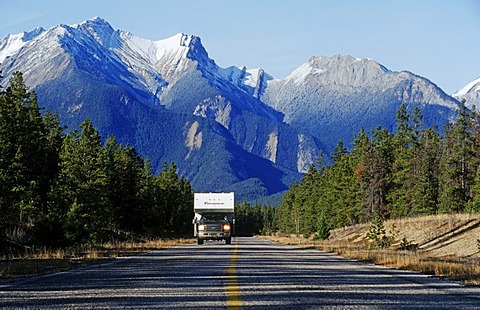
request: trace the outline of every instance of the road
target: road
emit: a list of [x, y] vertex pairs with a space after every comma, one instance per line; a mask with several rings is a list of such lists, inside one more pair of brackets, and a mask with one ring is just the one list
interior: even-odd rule
[[108, 263], [67, 272], [12, 281], [0, 281], [0, 308], [116, 308], [171, 308], [186, 309], [190, 308], [223, 309], [227, 308], [262, 309], [323, 309], [328, 308], [369, 309], [406, 309], [410, 308], [453, 309], [469, 309], [480, 308], [480, 288], [463, 286], [459, 284], [412, 272], [400, 271], [358, 262], [310, 249], [300, 249], [256, 238], [234, 238], [231, 246], [218, 242], [207, 242], [203, 245], [189, 245], [116, 260]]

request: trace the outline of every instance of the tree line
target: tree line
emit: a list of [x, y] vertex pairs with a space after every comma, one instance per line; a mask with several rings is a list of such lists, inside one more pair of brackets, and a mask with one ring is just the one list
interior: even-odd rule
[[436, 128], [425, 128], [420, 109], [416, 108], [409, 112], [404, 104], [397, 110], [395, 134], [381, 127], [368, 132], [362, 129], [355, 137], [351, 149], [347, 150], [342, 141], [338, 143], [331, 155], [331, 164], [327, 165], [327, 160], [323, 154], [316, 165], [311, 167], [301, 181], [292, 185], [282, 200], [277, 216], [279, 229], [284, 232], [307, 235], [314, 233], [320, 238], [327, 238], [329, 229], [370, 221], [377, 217], [384, 219], [416, 216], [443, 213], [480, 212], [480, 118], [480, 114], [473, 108], [468, 110], [463, 101], [457, 111], [457, 118], [443, 129], [442, 133]]
[[[193, 191], [187, 179], [178, 177], [175, 164], [165, 163], [161, 172], [154, 176], [149, 159], [141, 159], [133, 147], [120, 144], [113, 135], [104, 142], [90, 120], [85, 120], [78, 130], [68, 131], [61, 125], [58, 116], [47, 111], [42, 116], [35, 93], [27, 90], [21, 73], [14, 73], [5, 89], [0, 90], [0, 251], [16, 246], [37, 244], [55, 247], [115, 240], [136, 236], [152, 237], [190, 236], [192, 232], [191, 221], [193, 217]], [[307, 235], [314, 233], [320, 238], [326, 238], [330, 229], [370, 221], [377, 217], [384, 219], [443, 213], [480, 212], [480, 115], [474, 108], [470, 110], [462, 103], [455, 121], [447, 125], [441, 133], [437, 128], [425, 128], [420, 110], [416, 108], [409, 112], [404, 104], [397, 111], [395, 133], [379, 127], [368, 132], [362, 129], [356, 136], [349, 151], [340, 140], [329, 160], [322, 154], [316, 165], [312, 165], [301, 181], [291, 185], [279, 207], [251, 205], [246, 202], [236, 205], [236, 235], [250, 235], [277, 231]]]
[[47, 111], [42, 115], [35, 93], [28, 90], [24, 83], [22, 74], [17, 72], [12, 77], [6, 87], [0, 89], [0, 251], [4, 251], [13, 247], [38, 244], [55, 247], [115, 240], [136, 236], [162, 237], [188, 235], [191, 231], [191, 220], [193, 216], [193, 192], [187, 179], [178, 177], [175, 164], [164, 164], [163, 171], [154, 176], [149, 159], [143, 160], [132, 146], [120, 144], [112, 135], [103, 144], [99, 133], [88, 118], [81, 124], [79, 129], [67, 132], [60, 124], [58, 116]]

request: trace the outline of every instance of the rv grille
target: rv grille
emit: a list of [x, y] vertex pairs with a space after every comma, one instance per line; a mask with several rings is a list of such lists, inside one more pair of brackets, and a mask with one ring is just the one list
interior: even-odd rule
[[210, 232], [221, 232], [221, 225], [217, 224], [207, 224], [207, 228], [206, 230]]

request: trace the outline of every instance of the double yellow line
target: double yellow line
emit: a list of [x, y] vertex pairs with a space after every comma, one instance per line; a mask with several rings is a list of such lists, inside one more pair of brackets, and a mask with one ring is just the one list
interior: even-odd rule
[[237, 258], [238, 246], [237, 242], [235, 242], [235, 246], [233, 252], [231, 261], [229, 265], [226, 270], [227, 277], [226, 280], [226, 289], [227, 305], [227, 309], [242, 309], [242, 302], [240, 296], [240, 289], [238, 284], [238, 280], [236, 274], [236, 262]]

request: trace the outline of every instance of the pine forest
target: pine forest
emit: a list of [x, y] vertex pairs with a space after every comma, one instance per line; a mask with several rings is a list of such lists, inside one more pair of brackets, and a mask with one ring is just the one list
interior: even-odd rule
[[119, 144], [112, 135], [103, 144], [100, 136], [89, 119], [84, 120], [79, 130], [68, 131], [60, 125], [58, 116], [47, 111], [42, 115], [34, 92], [29, 92], [23, 81], [22, 73], [15, 73], [8, 86], [0, 91], [0, 244], [2, 253], [29, 245], [40, 245], [52, 247], [60, 247], [142, 237], [167, 237], [188, 235], [191, 230], [191, 221], [193, 217], [193, 192], [188, 181], [177, 176], [175, 164], [164, 164], [163, 170], [157, 175], [153, 174], [149, 160], [143, 160], [131, 146]]
[[[193, 217], [193, 191], [186, 178], [179, 178], [174, 163], [165, 163], [161, 172], [154, 175], [149, 159], [142, 159], [133, 147], [120, 144], [113, 135], [104, 141], [90, 120], [86, 119], [78, 130], [67, 131], [61, 124], [57, 115], [40, 109], [35, 93], [28, 90], [21, 73], [15, 73], [5, 88], [0, 89], [0, 240], [1, 252], [27, 245], [58, 247], [132, 238], [132, 236], [157, 237], [190, 236], [192, 232], [191, 222]], [[291, 185], [278, 207], [257, 205], [241, 202], [236, 207], [236, 223], [238, 235], [249, 235], [279, 231], [284, 233], [327, 238], [330, 229], [371, 221], [376, 218], [387, 219], [443, 213], [480, 212], [480, 114], [461, 103], [457, 118], [444, 128], [425, 128], [420, 109], [401, 105], [396, 113], [396, 128], [393, 132], [381, 127], [358, 131], [351, 146], [345, 146], [341, 140], [329, 158], [322, 154], [300, 181]]]
[[[361, 130], [355, 137], [352, 148], [348, 151], [341, 141], [337, 145], [329, 160], [321, 156], [316, 166], [312, 166], [300, 182], [292, 185], [282, 201], [277, 215], [279, 228], [283, 232], [300, 235], [308, 235], [312, 234], [321, 239], [327, 238], [329, 229], [367, 222], [378, 218], [382, 220], [445, 213], [474, 212], [480, 211], [480, 115], [474, 109], [468, 110], [462, 101], [455, 120], [444, 128], [425, 128], [420, 110], [416, 108], [409, 112], [404, 104], [397, 110], [395, 134], [381, 127], [369, 131]], [[326, 164], [331, 159], [331, 165]]]

